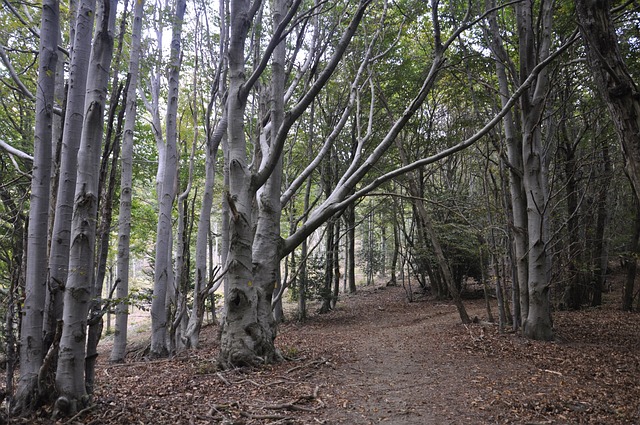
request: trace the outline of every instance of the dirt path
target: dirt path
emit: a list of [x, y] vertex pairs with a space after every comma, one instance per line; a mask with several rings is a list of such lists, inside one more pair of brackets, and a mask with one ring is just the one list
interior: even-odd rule
[[[385, 423], [397, 425], [466, 424], [638, 424], [640, 418], [640, 316], [609, 308], [569, 313], [553, 313], [560, 342], [548, 343], [527, 341], [513, 334], [500, 334], [492, 324], [460, 325], [454, 305], [427, 299], [408, 304], [402, 288], [383, 289], [362, 288], [356, 296], [342, 296], [336, 310], [326, 315], [314, 315], [305, 325], [292, 322], [282, 325], [276, 345], [291, 360], [255, 369], [218, 370], [215, 365], [217, 350], [217, 328], [210, 326], [203, 328], [201, 349], [184, 352], [172, 359], [147, 361], [134, 350], [123, 365], [108, 365], [108, 344], [103, 345], [98, 362], [95, 404], [68, 424], [126, 424], [181, 425], [217, 424], [232, 425], [272, 424], [370, 424]], [[482, 319], [485, 313], [482, 301], [466, 301], [470, 316]], [[51, 424], [49, 410], [43, 409], [38, 416], [14, 423]]]
[[[337, 399], [336, 408], [327, 413], [330, 423], [363, 424], [383, 422], [397, 424], [423, 424], [486, 423], [491, 419], [480, 411], [471, 411], [470, 408], [483, 380], [493, 380], [492, 374], [509, 373], [504, 368], [500, 369], [490, 360], [459, 350], [452, 351], [451, 327], [461, 327], [455, 306], [442, 303], [406, 303], [399, 287], [369, 292], [348, 301], [334, 314], [329, 353], [347, 353], [333, 369], [322, 372], [333, 400]], [[308, 329], [306, 335], [327, 341], [326, 328], [318, 325], [315, 335]], [[484, 313], [479, 302], [474, 302], [469, 305], [470, 314], [481, 317]]]
[[[522, 423], [530, 424], [601, 423], [640, 424], [640, 327], [637, 318], [621, 312], [596, 310], [555, 314], [560, 343], [531, 342], [511, 334], [499, 334], [492, 324], [461, 325], [454, 305], [428, 300], [407, 304], [401, 288], [367, 291], [342, 301], [338, 310], [296, 330], [295, 334], [307, 341], [314, 340], [336, 361], [332, 368], [322, 370], [314, 380], [318, 385], [325, 385], [323, 390], [330, 405], [319, 418], [327, 423], [360, 424], [388, 423], [397, 425], [422, 424], [465, 424]], [[466, 305], [471, 317], [485, 318], [486, 312], [483, 301], [467, 301]]]

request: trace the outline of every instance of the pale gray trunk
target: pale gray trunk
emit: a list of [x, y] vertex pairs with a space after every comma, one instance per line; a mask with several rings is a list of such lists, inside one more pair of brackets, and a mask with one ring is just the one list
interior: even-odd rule
[[[265, 280], [269, 280], [270, 267], [261, 271], [268, 275], [259, 282], [254, 281], [257, 276], [254, 272], [252, 257], [253, 233], [251, 228], [253, 192], [251, 186], [251, 176], [246, 159], [246, 141], [244, 129], [244, 114], [248, 92], [244, 86], [245, 78], [244, 51], [245, 41], [253, 16], [249, 16], [250, 2], [245, 0], [231, 2], [231, 26], [229, 50], [229, 95], [228, 99], [229, 139], [229, 190], [226, 196], [230, 212], [229, 229], [228, 278], [225, 283], [225, 309], [226, 315], [222, 324], [219, 361], [223, 366], [240, 365], [249, 365], [273, 360], [275, 352], [273, 341], [275, 335], [271, 326], [271, 297], [266, 294]], [[258, 200], [261, 215], [267, 207], [280, 208], [279, 196], [277, 205], [269, 205], [272, 200], [266, 188]], [[256, 245], [267, 244], [268, 249], [274, 249], [264, 239], [273, 231], [272, 227], [264, 228], [266, 219], [262, 216], [259, 220], [261, 239]], [[271, 126], [271, 132], [275, 133], [277, 129]], [[263, 150], [263, 155], [268, 156], [268, 151]], [[256, 264], [257, 269], [265, 266]], [[264, 255], [278, 255], [268, 252]]]
[[53, 341], [57, 321], [62, 319], [63, 301], [63, 289], [66, 283], [68, 273], [71, 225], [77, 174], [78, 152], [83, 126], [87, 79], [95, 14], [95, 0], [85, 0], [80, 3], [75, 28], [70, 70], [62, 143], [60, 169], [49, 261], [49, 277], [45, 321], [45, 343], [48, 347]]
[[[503, 119], [509, 174], [509, 188], [513, 221], [512, 231], [515, 256], [516, 271], [514, 275], [517, 281], [513, 283], [519, 295], [519, 308], [520, 314], [514, 324], [515, 330], [525, 321], [528, 314], [529, 303], [528, 296], [528, 269], [527, 254], [528, 246], [527, 227], [527, 213], [526, 196], [524, 191], [523, 176], [522, 140], [519, 136], [512, 112], [508, 111]], [[490, 31], [489, 36], [491, 49], [496, 58], [496, 72], [500, 94], [501, 103], [503, 108], [509, 99], [510, 93], [509, 84], [507, 75], [506, 64], [512, 65], [504, 47], [496, 19], [496, 14], [492, 13], [489, 18]], [[490, 1], [487, 6], [495, 8], [495, 1]]]
[[193, 303], [185, 335], [188, 347], [198, 348], [199, 336], [204, 316], [204, 305], [209, 288], [209, 274], [207, 270], [207, 244], [210, 233], [211, 212], [213, 205], [213, 195], [217, 152], [219, 145], [227, 126], [226, 112], [213, 134], [207, 136], [205, 175], [205, 184], [201, 209], [198, 221], [198, 229], [196, 237], [196, 264]]
[[176, 3], [172, 31], [171, 52], [169, 70], [169, 95], [166, 118], [166, 143], [165, 161], [158, 217], [155, 268], [153, 298], [151, 311], [152, 325], [151, 347], [150, 354], [155, 357], [163, 357], [168, 355], [167, 338], [167, 313], [165, 305], [170, 278], [172, 271], [171, 257], [172, 247], [171, 239], [172, 227], [172, 213], [175, 194], [175, 186], [177, 174], [177, 149], [176, 145], [177, 131], [177, 116], [182, 27], [186, 6], [186, 0], [177, 0]]
[[34, 152], [27, 242], [26, 277], [25, 297], [23, 302], [20, 335], [20, 373], [16, 394], [11, 409], [14, 414], [28, 414], [41, 404], [43, 395], [38, 392], [38, 374], [44, 356], [42, 335], [47, 273], [47, 231], [50, 193], [50, 184], [52, 157], [52, 125], [57, 58], [57, 43], [59, 31], [59, 1], [44, 0], [41, 19], [41, 31], [38, 73], [38, 89], [36, 93]]
[[[188, 212], [188, 198], [191, 191], [193, 179], [193, 171], [196, 147], [199, 133], [197, 128], [198, 124], [196, 111], [198, 106], [194, 104], [193, 123], [195, 129], [189, 163], [188, 179], [185, 190], [179, 195], [177, 200], [178, 212], [178, 225], [176, 239], [176, 255], [175, 264], [174, 287], [175, 294], [174, 299], [174, 306], [175, 310], [168, 340], [168, 351], [172, 354], [185, 348], [183, 335], [186, 330], [188, 318], [187, 311], [187, 299], [189, 271], [186, 268], [186, 260], [185, 258], [188, 254], [187, 233], [188, 221], [190, 220]], [[194, 98], [197, 98], [197, 91], [194, 83]], [[197, 70], [197, 66], [194, 74]]]
[[[212, 113], [217, 97], [226, 92], [226, 53], [228, 37], [227, 26], [224, 21], [226, 14], [226, 1], [220, 1], [219, 8], [221, 22], [220, 27], [219, 58], [217, 79], [218, 87], [212, 94], [205, 119], [206, 140], [205, 179], [202, 203], [197, 226], [195, 257], [195, 276], [193, 302], [185, 334], [185, 340], [187, 347], [197, 348], [199, 343], [199, 337], [205, 311], [204, 307], [207, 295], [210, 288], [210, 276], [207, 267], [207, 248], [211, 232], [211, 212], [213, 205], [213, 201], [217, 152], [221, 141], [227, 130], [227, 111], [223, 111], [221, 119], [214, 130], [211, 126]], [[210, 257], [213, 252], [209, 252]], [[212, 269], [213, 264], [209, 264]]]
[[98, 174], [103, 131], [104, 113], [111, 60], [113, 53], [113, 37], [117, 0], [109, 0], [102, 3], [101, 19], [98, 25], [92, 50], [87, 83], [87, 96], [85, 102], [85, 118], [78, 156], [78, 170], [71, 233], [71, 241], [69, 263], [69, 274], [64, 295], [63, 323], [56, 380], [56, 386], [60, 396], [56, 404], [57, 411], [63, 414], [73, 414], [79, 409], [85, 407], [88, 400], [84, 377], [85, 344], [88, 310], [90, 301], [93, 296], [94, 259], [98, 197]]
[[[528, 268], [529, 309], [526, 320], [523, 324], [523, 331], [526, 336], [533, 339], [550, 340], [554, 337], [551, 316], [550, 289], [550, 254], [546, 251], [550, 236], [548, 223], [549, 215], [547, 207], [548, 199], [547, 174], [542, 137], [541, 124], [549, 82], [548, 72], [545, 68], [539, 74], [533, 86], [525, 91], [521, 98], [523, 169], [523, 181], [527, 198]], [[549, 55], [551, 40], [551, 27], [553, 7], [553, 1], [542, 1], [540, 14], [542, 18], [538, 46], [535, 45], [535, 37], [533, 21], [533, 0], [529, 0], [516, 6], [519, 35], [520, 73], [522, 79], [529, 75], [537, 63]]]
[[124, 300], [129, 294], [130, 244], [132, 188], [133, 140], [136, 117], [136, 95], [139, 73], [139, 61], [141, 46], [142, 23], [144, 7], [144, 0], [135, 1], [129, 64], [129, 85], [127, 95], [126, 113], [122, 146], [121, 163], [121, 184], [119, 218], [117, 266], [116, 288], [116, 298], [122, 300], [116, 307], [116, 318], [114, 340], [110, 361], [123, 363], [126, 351], [128, 318], [128, 305]]

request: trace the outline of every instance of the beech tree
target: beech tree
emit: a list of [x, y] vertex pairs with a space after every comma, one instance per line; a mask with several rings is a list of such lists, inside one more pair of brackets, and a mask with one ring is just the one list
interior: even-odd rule
[[56, 403], [56, 409], [65, 414], [73, 414], [88, 404], [84, 362], [86, 351], [85, 339], [90, 300], [94, 293], [94, 269], [96, 226], [96, 219], [98, 204], [98, 175], [103, 132], [104, 113], [113, 51], [115, 22], [117, 0], [104, 0], [102, 4], [88, 70], [86, 109], [80, 145], [77, 180], [74, 199], [74, 212], [72, 222], [69, 261], [69, 276], [65, 285], [63, 319], [56, 379], [56, 388], [60, 395]]
[[182, 28], [186, 6], [186, 0], [176, 0], [172, 25], [171, 51], [169, 66], [169, 97], [166, 118], [166, 127], [165, 148], [164, 156], [160, 155], [160, 160], [164, 159], [162, 166], [161, 190], [159, 194], [159, 208], [156, 241], [154, 278], [153, 298], [151, 311], [152, 325], [151, 355], [161, 357], [168, 355], [167, 338], [167, 311], [165, 305], [169, 285], [173, 285], [172, 260], [172, 214], [176, 191], [177, 167], [177, 126], [178, 94], [180, 69]]
[[52, 151], [52, 123], [54, 102], [55, 79], [58, 56], [57, 45], [59, 29], [59, 2], [55, 0], [44, 0], [42, 6], [38, 76], [38, 89], [36, 93], [36, 122], [34, 144], [34, 162], [32, 175], [31, 198], [29, 213], [29, 225], [27, 239], [27, 246], [25, 294], [20, 336], [20, 376], [16, 394], [11, 409], [14, 414], [29, 413], [41, 404], [43, 395], [38, 392], [38, 376], [44, 355], [42, 335], [45, 300], [47, 265], [47, 238], [42, 236], [47, 234]]
[[129, 78], [126, 109], [126, 115], [122, 145], [121, 166], [120, 199], [118, 241], [117, 274], [116, 282], [117, 286], [116, 297], [120, 301], [116, 308], [116, 321], [113, 347], [110, 358], [111, 362], [124, 362], [127, 340], [128, 314], [128, 305], [125, 300], [129, 295], [130, 249], [132, 195], [133, 154], [134, 132], [137, 113], [137, 94], [139, 76], [142, 28], [144, 1], [135, 1], [128, 72]]

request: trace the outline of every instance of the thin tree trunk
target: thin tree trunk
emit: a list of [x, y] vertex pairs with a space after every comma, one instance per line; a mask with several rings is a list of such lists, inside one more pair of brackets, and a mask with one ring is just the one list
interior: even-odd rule
[[[524, 180], [527, 203], [529, 312], [523, 326], [524, 334], [529, 338], [541, 340], [553, 340], [553, 329], [551, 317], [550, 289], [550, 257], [546, 247], [549, 241], [548, 222], [549, 218], [547, 209], [548, 195], [546, 176], [547, 168], [542, 141], [541, 119], [544, 110], [546, 95], [549, 85], [548, 72], [545, 68], [538, 76], [534, 86], [526, 90], [521, 99], [522, 141]], [[551, 25], [553, 10], [553, 2], [547, 0], [541, 1], [541, 21], [540, 34], [535, 35], [533, 20], [533, 0], [529, 0], [516, 5], [519, 32], [520, 78], [526, 78], [541, 59], [548, 57], [551, 40]], [[533, 43], [536, 36], [540, 38], [538, 47]]]
[[355, 205], [348, 206], [346, 218], [347, 218], [347, 232], [348, 248], [346, 252], [346, 256], [348, 259], [348, 268], [345, 272], [347, 276], [348, 285], [348, 290], [350, 294], [355, 294], [357, 290], [356, 286], [355, 269], [355, 226], [356, 228]]
[[167, 345], [167, 316], [166, 303], [169, 286], [173, 281], [172, 277], [172, 214], [176, 191], [177, 168], [178, 164], [177, 155], [177, 115], [181, 54], [182, 28], [186, 5], [186, 0], [176, 0], [174, 17], [173, 18], [168, 91], [169, 95], [166, 117], [166, 138], [164, 164], [157, 230], [153, 298], [151, 310], [152, 328], [150, 356], [155, 357], [166, 357], [169, 353]]
[[604, 139], [602, 147], [602, 170], [600, 188], [597, 203], [597, 214], [593, 262], [594, 260], [594, 280], [593, 297], [591, 302], [591, 306], [598, 306], [602, 304], [602, 293], [606, 285], [606, 281], [608, 265], [608, 249], [609, 245], [606, 230], [608, 226], [611, 214], [611, 209], [609, 205], [609, 190], [613, 175], [611, 160], [609, 153], [608, 141]]
[[127, 92], [126, 113], [122, 145], [121, 166], [120, 201], [118, 239], [116, 290], [116, 296], [120, 301], [116, 307], [116, 318], [114, 338], [114, 342], [110, 357], [111, 362], [124, 362], [127, 340], [128, 314], [128, 304], [124, 301], [129, 294], [130, 246], [132, 194], [133, 152], [133, 140], [136, 117], [136, 104], [139, 73], [139, 61], [141, 46], [142, 23], [144, 7], [144, 0], [135, 1], [131, 41], [128, 76], [129, 82]]
[[624, 263], [626, 270], [626, 276], [624, 284], [622, 303], [621, 309], [624, 311], [632, 311], [633, 309], [634, 289], [637, 270], [637, 260], [640, 243], [640, 203], [637, 197], [634, 196], [635, 217], [634, 228], [634, 232], [631, 240], [629, 246]]
[[[107, 267], [113, 208], [113, 201], [116, 185], [120, 145], [120, 138], [125, 107], [121, 107], [118, 116], [118, 120], [111, 156], [111, 165], [108, 182], [102, 182], [106, 177], [106, 167], [104, 175], [101, 171], [99, 180], [103, 185], [102, 193], [99, 190], [101, 211], [100, 224], [97, 230], [96, 240], [98, 245], [96, 267], [96, 274], [90, 310], [85, 366], [85, 380], [88, 394], [92, 394], [95, 381], [95, 367], [98, 354], [97, 346], [102, 335], [104, 314], [102, 296], [104, 281]], [[117, 98], [124, 87], [121, 86], [117, 96], [112, 96], [109, 116], [110, 121], [114, 120], [113, 116], [118, 105]], [[103, 162], [109, 162], [109, 155], [103, 155]], [[113, 123], [109, 122], [108, 128], [112, 131]], [[105, 140], [109, 143], [110, 135], [108, 134]], [[126, 97], [122, 100], [126, 105]]]
[[[512, 112], [508, 111], [503, 119], [509, 174], [509, 188], [511, 204], [513, 251], [515, 255], [515, 280], [514, 284], [518, 289], [519, 298], [518, 303], [520, 314], [514, 324], [514, 328], [518, 328], [526, 319], [529, 307], [528, 286], [528, 258], [527, 209], [523, 178], [524, 172], [522, 146], [522, 138], [518, 136], [518, 130]], [[501, 104], [504, 107], [508, 101], [510, 92], [506, 66], [511, 63], [503, 44], [496, 18], [496, 14], [492, 12], [489, 16], [490, 35], [489, 39], [491, 48], [496, 58], [496, 72], [500, 93]], [[495, 7], [495, 1], [490, 1], [489, 7]]]

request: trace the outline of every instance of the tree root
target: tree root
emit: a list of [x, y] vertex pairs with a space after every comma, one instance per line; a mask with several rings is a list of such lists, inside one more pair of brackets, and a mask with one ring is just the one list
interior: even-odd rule
[[[263, 413], [259, 413], [260, 410], [278, 410], [308, 412], [313, 413], [326, 406], [324, 402], [319, 397], [320, 386], [316, 386], [311, 394], [300, 396], [293, 401], [275, 404], [271, 404], [244, 406], [235, 401], [225, 404], [220, 404], [212, 405], [209, 411], [206, 415], [202, 415], [201, 419], [216, 420], [220, 417], [227, 419], [234, 415], [239, 415], [248, 419], [261, 420], [273, 420], [286, 422], [294, 418], [286, 415]], [[301, 405], [302, 402], [318, 402], [318, 407], [309, 407]]]

